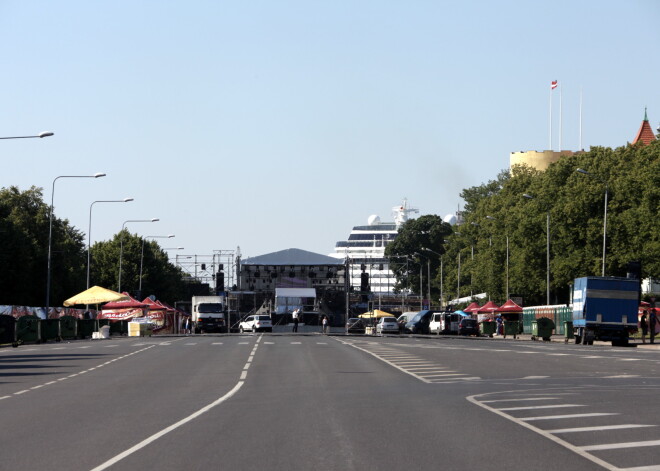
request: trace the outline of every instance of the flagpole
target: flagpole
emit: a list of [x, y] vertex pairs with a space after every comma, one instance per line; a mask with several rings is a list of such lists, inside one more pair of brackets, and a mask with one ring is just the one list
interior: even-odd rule
[[582, 145], [582, 85], [580, 88], [580, 93], [579, 120], [579, 150], [583, 150]]
[[551, 85], [550, 94], [550, 101], [549, 108], [550, 112], [549, 119], [549, 150], [553, 151], [552, 150], [552, 87]]
[[562, 88], [564, 87], [560, 87], [560, 92], [559, 113], [559, 152], [561, 152], [562, 148]]

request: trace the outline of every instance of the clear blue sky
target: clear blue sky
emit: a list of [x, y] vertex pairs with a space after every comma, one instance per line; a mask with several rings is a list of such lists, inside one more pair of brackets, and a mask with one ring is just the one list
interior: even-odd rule
[[[240, 246], [244, 257], [295, 247], [327, 255], [354, 225], [365, 224], [371, 213], [391, 221], [391, 208], [405, 198], [423, 214], [447, 215], [461, 205], [460, 190], [489, 181], [508, 165], [510, 151], [548, 148], [550, 81], [559, 79], [563, 95], [563, 149], [577, 150], [579, 89], [583, 88], [583, 146], [621, 146], [634, 138], [646, 107], [654, 130], [660, 121], [660, 4], [657, 0], [605, 1], [325, 1], [6, 1], [0, 1], [0, 42], [2, 49], [0, 136], [24, 135], [52, 129], [56, 135], [46, 139], [0, 140], [0, 187], [44, 187], [44, 200], [50, 201], [52, 180], [58, 175], [108, 173], [103, 179], [59, 179], [55, 190], [55, 214], [87, 233], [89, 206], [93, 200], [136, 198], [132, 203], [94, 205], [92, 240], [108, 240], [129, 219], [161, 218], [158, 223], [127, 226], [141, 236], [175, 234], [163, 247], [184, 246], [182, 253], [203, 255]], [[558, 97], [555, 93], [555, 149], [558, 143]]]

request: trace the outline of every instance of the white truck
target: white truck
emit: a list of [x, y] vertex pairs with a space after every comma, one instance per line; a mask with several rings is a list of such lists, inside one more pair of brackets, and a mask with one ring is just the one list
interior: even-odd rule
[[195, 333], [219, 332], [224, 333], [229, 333], [226, 316], [226, 300], [225, 296], [192, 296], [192, 320]]

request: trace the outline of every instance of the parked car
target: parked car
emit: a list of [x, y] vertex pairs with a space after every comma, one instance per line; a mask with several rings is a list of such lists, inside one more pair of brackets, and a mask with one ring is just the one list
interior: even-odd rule
[[479, 336], [479, 326], [477, 320], [472, 318], [465, 317], [460, 320], [458, 328], [458, 335], [462, 335], [467, 336], [472, 335]]
[[348, 318], [346, 325], [347, 333], [358, 333], [365, 334], [365, 325], [362, 319], [358, 318]]
[[246, 331], [257, 332], [259, 331], [272, 332], [272, 321], [268, 315], [252, 315], [245, 318], [239, 325], [239, 332], [242, 333]]
[[399, 326], [395, 317], [383, 317], [379, 319], [379, 320], [376, 326], [376, 332], [381, 334], [386, 333], [394, 333], [399, 334]]
[[420, 334], [429, 334], [429, 326], [432, 314], [433, 314], [439, 311], [426, 310], [422, 310], [417, 313], [414, 317], [405, 324], [404, 333]]

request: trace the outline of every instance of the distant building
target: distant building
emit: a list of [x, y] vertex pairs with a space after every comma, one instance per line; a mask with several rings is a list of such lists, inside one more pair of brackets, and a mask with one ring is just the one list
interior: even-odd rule
[[648, 120], [646, 108], [645, 107], [645, 112], [644, 119], [632, 143], [634, 145], [641, 141], [645, 145], [649, 144], [656, 139]]

